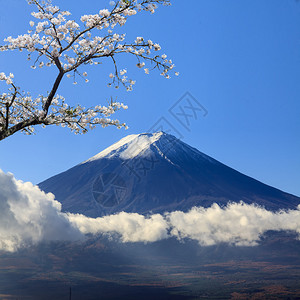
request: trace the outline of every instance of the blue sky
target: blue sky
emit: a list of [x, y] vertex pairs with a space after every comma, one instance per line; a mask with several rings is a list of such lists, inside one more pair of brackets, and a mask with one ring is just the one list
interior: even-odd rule
[[[229, 166], [241, 172], [280, 189], [300, 196], [300, 83], [300, 2], [293, 0], [228, 0], [224, 1], [210, 0], [174, 0], [172, 7], [160, 7], [155, 14], [141, 14], [130, 18], [122, 31], [127, 33], [128, 40], [133, 40], [137, 36], [144, 36], [160, 43], [163, 52], [172, 58], [180, 75], [167, 80], [154, 71], [149, 76], [135, 67], [135, 61], [124, 56], [118, 60], [120, 67], [126, 67], [131, 77], [137, 81], [133, 93], [106, 87], [108, 75], [113, 69], [109, 63], [87, 70], [90, 75], [88, 84], [81, 82], [75, 86], [66, 78], [62, 83], [58, 93], [65, 96], [68, 103], [105, 104], [112, 95], [129, 106], [129, 110], [119, 113], [115, 116], [129, 125], [129, 130], [99, 127], [85, 135], [76, 136], [67, 129], [55, 127], [38, 128], [36, 136], [15, 135], [1, 142], [0, 149], [0, 168], [13, 173], [19, 179], [36, 183], [65, 170], [94, 155], [126, 135], [148, 131], [161, 117], [168, 121], [181, 135], [184, 141]], [[32, 70], [24, 55], [17, 52], [1, 52], [0, 57], [0, 70], [15, 73], [15, 82], [23, 88], [37, 94], [50, 90], [57, 70]], [[23, 0], [0, 0], [1, 13], [0, 20], [0, 39], [25, 33], [29, 27], [31, 7]], [[187, 129], [169, 111], [187, 91], [194, 97], [196, 105], [201, 105], [207, 112], [207, 116], [198, 111], [197, 119], [191, 119]], [[67, 0], [53, 0], [54, 4], [71, 11], [77, 21], [82, 14], [98, 12], [100, 8], [109, 7], [107, 0], [87, 0], [83, 2]]]

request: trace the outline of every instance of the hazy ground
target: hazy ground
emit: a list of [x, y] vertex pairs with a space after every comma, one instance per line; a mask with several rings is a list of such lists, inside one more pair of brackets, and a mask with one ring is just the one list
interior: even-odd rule
[[269, 234], [258, 247], [234, 247], [223, 245], [208, 247], [201, 247], [190, 241], [183, 244], [171, 239], [151, 244], [122, 244], [102, 238], [92, 239], [83, 244], [60, 243], [48, 245], [44, 244], [34, 248], [23, 250], [13, 254], [1, 253], [0, 258], [0, 299], [68, 299], [71, 286], [72, 288], [72, 299], [222, 299], [300, 299], [300, 242], [283, 232]]

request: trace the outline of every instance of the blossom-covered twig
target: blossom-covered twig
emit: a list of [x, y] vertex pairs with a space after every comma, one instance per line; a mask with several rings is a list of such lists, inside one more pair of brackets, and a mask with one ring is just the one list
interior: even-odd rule
[[104, 59], [109, 58], [113, 63], [114, 71], [109, 74], [110, 81], [107, 85], [118, 87], [122, 85], [130, 92], [133, 88], [135, 81], [127, 77], [127, 69], [118, 70], [117, 56], [123, 53], [127, 53], [135, 56], [137, 60], [136, 66], [143, 69], [147, 75], [151, 69], [159, 69], [163, 77], [170, 78], [169, 72], [175, 67], [172, 61], [165, 54], [161, 55], [156, 54], [161, 50], [160, 45], [150, 40], [146, 40], [142, 37], [138, 37], [132, 42], [127, 42], [124, 34], [114, 33], [115, 26], [124, 26], [128, 18], [139, 12], [146, 11], [154, 13], [159, 4], [170, 5], [169, 0], [128, 0], [110, 1], [112, 9], [101, 9], [98, 14], [84, 15], [80, 19], [83, 24], [83, 28], [74, 20], [69, 19], [71, 13], [67, 11], [62, 11], [59, 7], [52, 5], [51, 1], [33, 0], [28, 0], [28, 3], [33, 5], [38, 9], [31, 14], [37, 21], [30, 21], [30, 30], [25, 34], [14, 38], [10, 36], [5, 39], [6, 44], [0, 47], [0, 51], [12, 50], [29, 51], [28, 60], [33, 62], [31, 66], [33, 69], [56, 66], [58, 73], [48, 95], [34, 98], [29, 93], [21, 92], [13, 81], [14, 74], [7, 75], [0, 72], [0, 81], [8, 86], [8, 90], [0, 95], [0, 141], [18, 131], [22, 131], [28, 134], [34, 133], [34, 125], [59, 125], [66, 126], [76, 133], [84, 133], [93, 128], [98, 124], [104, 126], [113, 125], [119, 128], [127, 126], [117, 120], [112, 120], [108, 117], [119, 109], [127, 109], [125, 105], [112, 100], [108, 106], [97, 106], [87, 109], [79, 105], [75, 106], [70, 106], [65, 103], [65, 99], [56, 93], [64, 76], [72, 77], [76, 85], [75, 75], [79, 73], [88, 83], [88, 73], [82, 69], [86, 64], [97, 65]]

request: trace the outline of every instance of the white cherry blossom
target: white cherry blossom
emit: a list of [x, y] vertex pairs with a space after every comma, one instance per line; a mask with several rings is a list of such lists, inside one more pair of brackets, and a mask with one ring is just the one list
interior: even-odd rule
[[[34, 69], [55, 66], [59, 73], [51, 86], [50, 92], [33, 98], [30, 93], [23, 92], [14, 82], [14, 75], [0, 72], [0, 84], [7, 88], [0, 96], [0, 140], [5, 138], [19, 131], [23, 131], [27, 134], [34, 134], [34, 125], [59, 125], [69, 128], [76, 133], [84, 133], [98, 125], [104, 126], [113, 125], [119, 128], [127, 126], [109, 117], [118, 110], [128, 108], [124, 104], [111, 100], [107, 106], [98, 106], [87, 108], [79, 105], [75, 106], [66, 104], [65, 99], [57, 94], [57, 90], [64, 77], [71, 78], [74, 84], [79, 83], [81, 76], [83, 81], [89, 82], [88, 73], [83, 69], [87, 65], [99, 65], [104, 60], [111, 61], [113, 70], [108, 76], [111, 81], [107, 84], [116, 88], [124, 86], [127, 91], [131, 91], [136, 82], [127, 74], [127, 68], [118, 69], [117, 59], [119, 55], [124, 53], [135, 56], [137, 60], [136, 66], [143, 69], [147, 75], [151, 70], [158, 69], [164, 78], [170, 78], [169, 72], [175, 67], [172, 61], [167, 59], [166, 54], [160, 55], [152, 54], [152, 50], [161, 51], [161, 46], [157, 43], [139, 36], [133, 41], [126, 41], [125, 34], [120, 33], [128, 18], [142, 11], [154, 13], [160, 4], [165, 5], [170, 5], [169, 0], [128, 0], [110, 1], [111, 9], [100, 9], [98, 13], [81, 16], [80, 21], [70, 19], [71, 13], [63, 10], [52, 4], [50, 0], [27, 0], [36, 10], [31, 14], [34, 19], [29, 22], [30, 29], [27, 33], [13, 37], [9, 36], [4, 40], [5, 44], [0, 47], [0, 51], [20, 50], [28, 51], [28, 60], [32, 62], [31, 67]], [[113, 31], [118, 27], [118, 32]]]

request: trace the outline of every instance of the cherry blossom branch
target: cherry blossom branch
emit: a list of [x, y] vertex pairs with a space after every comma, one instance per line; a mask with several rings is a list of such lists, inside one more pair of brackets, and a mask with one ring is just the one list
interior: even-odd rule
[[149, 40], [146, 42], [143, 37], [137, 37], [134, 42], [125, 42], [125, 34], [113, 33], [115, 26], [124, 26], [128, 18], [142, 11], [155, 12], [159, 5], [170, 5], [170, 0], [127, 0], [111, 1], [113, 6], [112, 10], [104, 9], [93, 15], [83, 15], [80, 19], [85, 28], [80, 29], [80, 25], [74, 20], [68, 20], [70, 13], [52, 5], [50, 0], [28, 0], [28, 3], [37, 7], [38, 11], [31, 14], [38, 22], [30, 21], [31, 30], [27, 33], [14, 38], [10, 36], [5, 39], [6, 44], [0, 47], [0, 51], [17, 50], [28, 50], [28, 60], [32, 60], [32, 55], [37, 55], [31, 68], [56, 66], [58, 73], [48, 95], [34, 98], [28, 93], [20, 92], [20, 88], [12, 83], [13, 74], [7, 75], [0, 73], [0, 82], [5, 82], [8, 87], [8, 92], [0, 95], [0, 140], [20, 131], [30, 134], [34, 133], [33, 125], [57, 125], [66, 126], [76, 133], [84, 133], [98, 125], [106, 126], [111, 125], [119, 128], [127, 126], [117, 120], [112, 120], [108, 117], [120, 109], [128, 108], [121, 103], [113, 101], [106, 107], [96, 106], [86, 110], [80, 105], [73, 107], [66, 104], [63, 96], [58, 96], [57, 92], [65, 74], [68, 78], [73, 76], [75, 84], [75, 74], [79, 74], [88, 83], [87, 72], [78, 69], [87, 64], [98, 65], [105, 59], [110, 58], [114, 68], [114, 73], [108, 74], [111, 81], [108, 85], [117, 87], [121, 84], [130, 92], [136, 82], [127, 76], [127, 69], [119, 69], [116, 58], [120, 53], [134, 55], [137, 59], [137, 68], [144, 68], [145, 74], [150, 73], [146, 63], [154, 64], [151, 70], [158, 68], [165, 78], [170, 78], [169, 72], [174, 68], [173, 62], [164, 55], [153, 55], [152, 51], [157, 52], [161, 50], [160, 45]]

